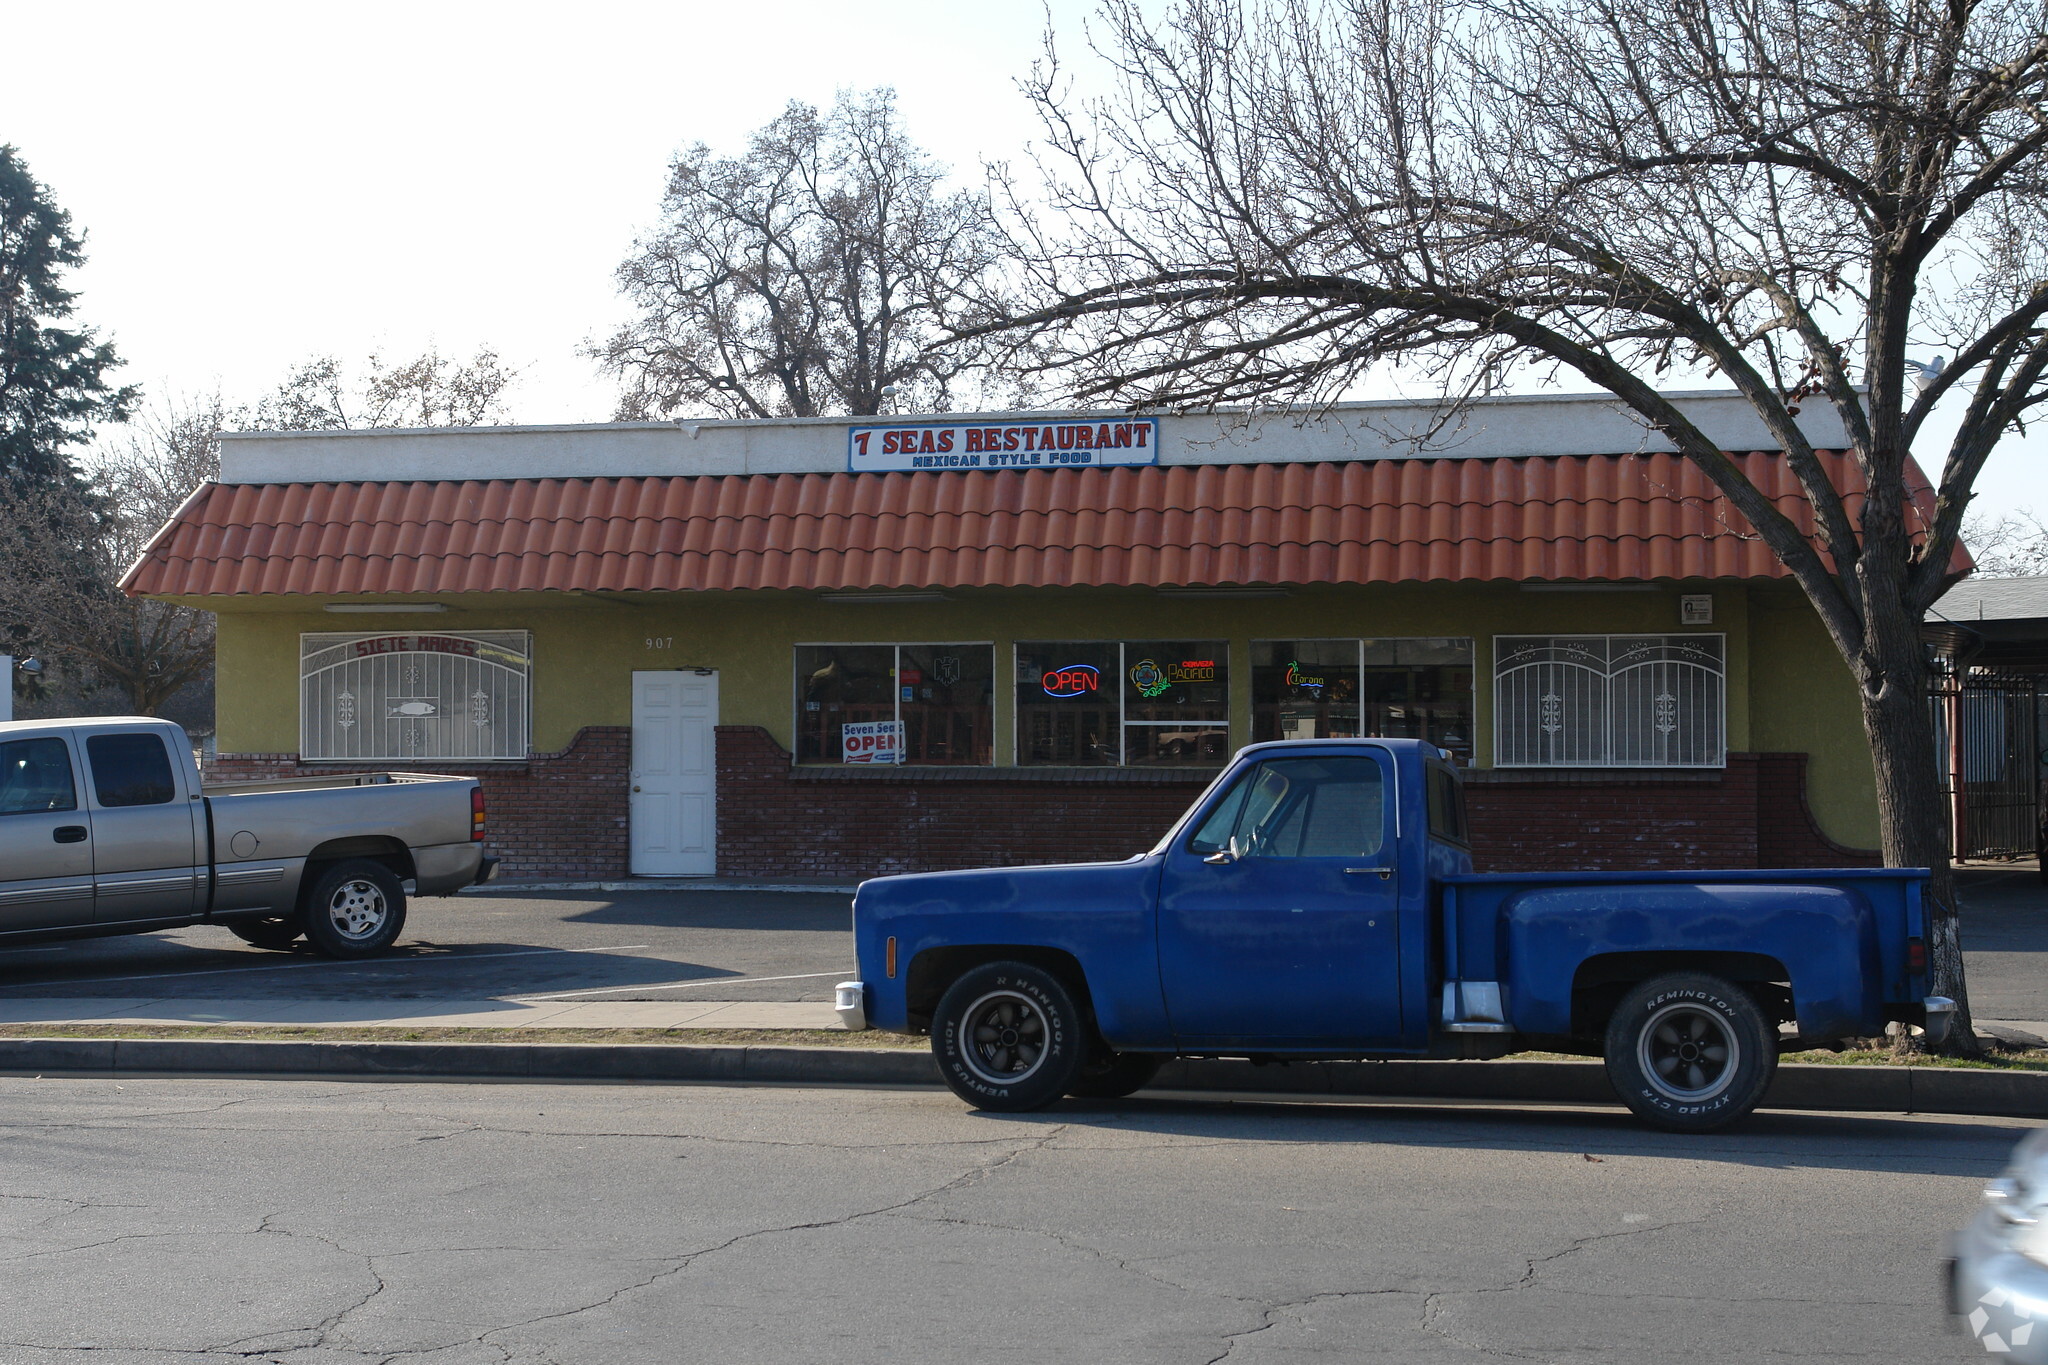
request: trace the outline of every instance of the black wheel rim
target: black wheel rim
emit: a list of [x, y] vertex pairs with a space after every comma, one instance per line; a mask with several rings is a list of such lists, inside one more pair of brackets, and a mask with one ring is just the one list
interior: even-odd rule
[[963, 1014], [961, 1055], [967, 1068], [983, 1081], [1003, 1085], [1013, 1084], [1032, 1076], [1045, 1064], [1047, 1031], [1045, 1015], [1034, 1001], [1019, 992], [998, 990], [977, 998]]
[[1667, 1098], [1683, 1104], [1696, 1104], [1715, 1098], [1731, 1086], [1742, 1059], [1740, 1042], [1725, 1018], [1716, 1011], [1696, 1004], [1675, 1003], [1656, 1010], [1638, 1036], [1637, 1056], [1648, 1085]]

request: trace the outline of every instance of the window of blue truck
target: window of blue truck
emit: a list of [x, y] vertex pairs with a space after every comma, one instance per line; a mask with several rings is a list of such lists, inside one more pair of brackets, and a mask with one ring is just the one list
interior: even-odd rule
[[1460, 764], [1471, 764], [1473, 728], [1473, 643], [1469, 638], [1418, 637], [1366, 639], [1260, 640], [1252, 641], [1253, 741], [1367, 736], [1420, 738], [1451, 752]]
[[1208, 815], [1189, 841], [1189, 852], [1204, 856], [1226, 849], [1234, 838], [1240, 856], [1248, 858], [1362, 858], [1377, 855], [1384, 844], [1384, 795], [1379, 764], [1365, 755], [1267, 759], [1243, 775]]
[[1725, 638], [1718, 634], [1693, 635], [1496, 637], [1494, 651], [1495, 767], [1655, 767], [1720, 768], [1726, 763], [1725, 692]]
[[175, 799], [175, 786], [169, 756], [161, 736], [148, 733], [93, 735], [85, 741], [95, 797], [100, 807], [115, 808], [163, 804]]
[[795, 648], [795, 761], [808, 764], [860, 761], [865, 745], [848, 745], [849, 725], [854, 737], [872, 737], [877, 727], [895, 727], [891, 742], [902, 763], [940, 765], [986, 765], [992, 762], [994, 665], [992, 642], [919, 644], [803, 644]]
[[1433, 837], [1465, 845], [1468, 841], [1465, 811], [1459, 781], [1449, 769], [1431, 765], [1426, 768], [1427, 802], [1429, 830]]
[[76, 810], [77, 804], [67, 744], [59, 738], [47, 737], [0, 743], [0, 815]]
[[1217, 766], [1227, 759], [1229, 750], [1227, 641], [1019, 642], [1016, 646], [1016, 762], [1021, 765], [1098, 766]]

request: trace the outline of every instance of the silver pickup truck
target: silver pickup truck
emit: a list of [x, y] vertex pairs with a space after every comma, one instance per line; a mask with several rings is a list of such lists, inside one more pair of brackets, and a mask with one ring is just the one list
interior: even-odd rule
[[474, 778], [375, 773], [203, 787], [188, 738], [176, 724], [148, 718], [94, 718], [0, 723], [0, 943], [143, 932], [198, 923], [220, 923], [252, 945], [283, 950], [303, 936], [321, 954], [352, 959], [382, 952], [397, 938], [405, 919], [405, 880], [414, 881], [417, 895], [446, 895], [491, 876], [498, 860], [485, 856], [483, 793]]

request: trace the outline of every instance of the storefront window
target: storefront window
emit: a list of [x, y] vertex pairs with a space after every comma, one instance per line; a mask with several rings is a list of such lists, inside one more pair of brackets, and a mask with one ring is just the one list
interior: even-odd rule
[[858, 645], [799, 645], [795, 652], [796, 760], [801, 763], [872, 762], [947, 765], [986, 765], [992, 761], [994, 647], [989, 644], [862, 644]]
[[1722, 767], [1726, 762], [1725, 641], [1721, 635], [1496, 637], [1494, 671], [1495, 766], [1502, 767]]
[[528, 756], [532, 643], [526, 631], [385, 635], [310, 633], [301, 636], [300, 689], [301, 755], [309, 761], [523, 760]]
[[1017, 762], [1021, 765], [1098, 766], [1133, 765], [1218, 765], [1228, 757], [1228, 699], [1227, 644], [1221, 641], [1143, 641], [1135, 642], [1019, 642], [1017, 650]]
[[1253, 737], [1255, 741], [1368, 736], [1421, 738], [1452, 752], [1461, 765], [1470, 765], [1473, 728], [1473, 647], [1469, 638], [1413, 638], [1253, 641]]

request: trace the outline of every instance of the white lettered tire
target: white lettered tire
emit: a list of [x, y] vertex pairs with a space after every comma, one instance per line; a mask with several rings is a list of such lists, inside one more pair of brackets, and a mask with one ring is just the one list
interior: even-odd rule
[[1625, 995], [1609, 1020], [1605, 1040], [1605, 1068], [1616, 1093], [1638, 1117], [1655, 1127], [1678, 1132], [1707, 1132], [1726, 1127], [1750, 1113], [1762, 1099], [1777, 1066], [1776, 1031], [1748, 991], [1707, 973], [1673, 973], [1638, 984]]
[[1039, 1109], [1057, 1100], [1071, 1088], [1085, 1052], [1087, 1033], [1071, 994], [1055, 975], [1038, 966], [1015, 961], [999, 961], [968, 970], [948, 988], [934, 1013], [931, 1028], [932, 1049], [944, 1082], [962, 1099], [980, 1109], [1015, 1112]]

